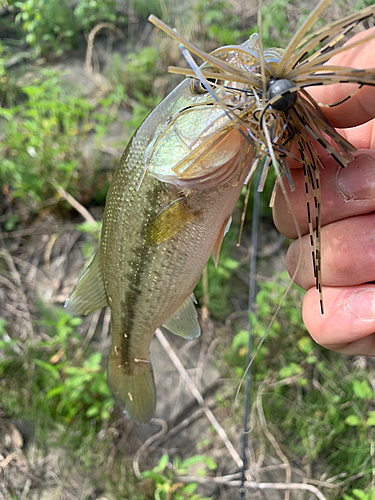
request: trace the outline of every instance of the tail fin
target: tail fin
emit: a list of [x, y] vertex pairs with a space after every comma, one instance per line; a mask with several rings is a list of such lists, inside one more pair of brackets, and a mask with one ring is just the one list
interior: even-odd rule
[[118, 365], [118, 360], [112, 359], [110, 355], [108, 370], [108, 383], [114, 395], [124, 407], [124, 411], [129, 418], [139, 423], [146, 423], [152, 418], [155, 410], [156, 402], [156, 392], [151, 363], [144, 364], [141, 368], [137, 366], [133, 373], [127, 373], [124, 369], [123, 365]]

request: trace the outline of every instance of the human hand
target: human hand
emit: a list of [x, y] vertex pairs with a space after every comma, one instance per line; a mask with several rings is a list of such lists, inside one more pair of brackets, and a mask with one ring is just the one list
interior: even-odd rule
[[[375, 239], [375, 87], [365, 86], [347, 101], [333, 108], [325, 108], [324, 112], [332, 125], [341, 129], [340, 133], [358, 149], [354, 159], [344, 170], [325, 152], [321, 158], [326, 168], [321, 171], [322, 253], [322, 275], [324, 314], [320, 314], [319, 293], [315, 287], [315, 279], [313, 274], [312, 253], [308, 232], [308, 224], [304, 178], [301, 166], [298, 162], [289, 162], [296, 190], [288, 195], [303, 238], [293, 242], [287, 253], [287, 267], [291, 277], [296, 270], [295, 282], [307, 291], [303, 301], [303, 320], [309, 332], [316, 342], [329, 349], [342, 353], [375, 356], [375, 283]], [[333, 57], [329, 64], [359, 68], [375, 68], [375, 39], [348, 51]], [[287, 204], [279, 189], [274, 206], [274, 221], [280, 232], [290, 238], [297, 238], [297, 232]], [[351, 92], [345, 84], [308, 89], [316, 100], [322, 103], [334, 103]], [[374, 28], [353, 37], [351, 41], [368, 35]]]

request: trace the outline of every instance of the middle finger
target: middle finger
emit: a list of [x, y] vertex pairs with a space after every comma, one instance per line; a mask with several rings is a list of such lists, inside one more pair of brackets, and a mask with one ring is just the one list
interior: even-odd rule
[[[375, 281], [375, 213], [353, 217], [330, 224], [322, 228], [322, 251], [321, 255], [322, 275], [322, 285], [331, 287], [350, 286]], [[287, 266], [289, 272], [292, 276], [297, 268], [295, 282], [306, 290], [315, 286], [310, 240], [307, 235], [292, 243], [287, 254]]]
[[[364, 150], [357, 152], [354, 160], [345, 168], [340, 167], [332, 157], [327, 157], [324, 162], [326, 168], [320, 172], [321, 182], [321, 221], [323, 226], [346, 218], [375, 211], [375, 150]], [[296, 238], [298, 233], [291, 213], [290, 205], [302, 235], [308, 233], [308, 220], [305, 181], [302, 169], [295, 169], [292, 173], [295, 190], [291, 192], [287, 189], [290, 207], [279, 189], [277, 192], [274, 207], [274, 221], [277, 228], [281, 233], [290, 238]], [[313, 217], [313, 223], [315, 228], [315, 217]]]

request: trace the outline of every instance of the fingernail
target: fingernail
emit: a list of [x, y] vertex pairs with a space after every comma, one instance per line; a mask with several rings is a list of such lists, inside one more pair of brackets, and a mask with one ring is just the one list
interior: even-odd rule
[[356, 200], [357, 201], [370, 199], [375, 197], [375, 159], [371, 156], [361, 152], [346, 168], [339, 168], [337, 176], [337, 189], [346, 201]]
[[365, 320], [375, 320], [375, 293], [373, 289], [363, 289], [354, 293], [348, 298], [346, 306], [348, 312], [352, 316], [358, 319]]

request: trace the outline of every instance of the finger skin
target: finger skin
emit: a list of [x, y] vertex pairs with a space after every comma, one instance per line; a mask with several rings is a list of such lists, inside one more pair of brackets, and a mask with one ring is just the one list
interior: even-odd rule
[[[324, 112], [332, 125], [340, 128], [347, 127], [352, 128], [339, 130], [341, 134], [358, 149], [372, 149], [368, 154], [375, 158], [375, 95], [375, 86], [365, 86], [343, 104], [329, 108], [323, 108]], [[337, 176], [342, 176], [346, 174], [340, 174], [336, 162], [323, 151], [321, 156], [326, 169], [321, 172], [322, 190], [322, 224], [326, 224], [352, 214], [366, 213], [374, 208], [365, 207], [366, 203], [361, 202], [355, 207], [355, 201], [348, 204], [337, 188]], [[328, 64], [339, 65], [356, 68], [375, 68], [375, 38], [333, 57]], [[301, 169], [302, 165], [296, 161], [289, 161], [296, 189], [289, 197], [302, 234], [308, 232], [308, 226], [304, 180]], [[291, 238], [296, 238], [298, 234], [294, 224], [290, 208], [278, 187], [274, 204], [274, 216], [275, 224], [280, 232]], [[346, 84], [338, 84], [319, 87], [312, 87], [306, 88], [318, 102], [327, 104], [335, 102], [347, 95], [348, 89]], [[348, 43], [363, 38], [371, 34], [375, 34], [375, 28], [355, 35]], [[362, 172], [362, 176], [366, 176], [367, 182], [371, 182], [371, 169], [368, 164], [366, 172]], [[358, 159], [353, 162], [358, 168]]]
[[[354, 126], [348, 129], [339, 130], [340, 134], [358, 149], [375, 149], [375, 122], [373, 118], [372, 120], [368, 122], [358, 126]], [[372, 92], [370, 100], [375, 101], [375, 89], [371, 87], [371, 92]]]
[[[366, 215], [348, 218], [326, 226], [322, 228], [322, 251], [321, 255], [322, 273], [322, 284], [326, 286], [351, 286], [375, 280], [375, 213]], [[301, 240], [296, 240], [289, 248], [287, 254], [287, 265], [288, 271], [292, 276], [296, 270], [295, 282], [306, 290], [315, 286], [315, 278], [313, 273], [312, 252], [309, 238], [306, 234]]]
[[[375, 280], [375, 194], [375, 119], [375, 87], [366, 85], [341, 105], [322, 108], [332, 126], [342, 129], [340, 133], [358, 149], [370, 150], [360, 152], [344, 172], [326, 152], [317, 149], [326, 168], [321, 173], [322, 194], [321, 198], [322, 230], [322, 273], [324, 314], [320, 314], [319, 293], [315, 288], [312, 261], [312, 252], [309, 237], [305, 236], [291, 245], [287, 255], [287, 264], [290, 275], [296, 272], [296, 282], [308, 290], [303, 300], [303, 320], [309, 332], [316, 342], [329, 349], [351, 355], [357, 354], [375, 356], [375, 285], [367, 283]], [[308, 233], [305, 185], [300, 162], [292, 161], [290, 165], [296, 190], [289, 196], [289, 205], [278, 188], [274, 205], [274, 222], [282, 233], [292, 238], [298, 235], [291, 213], [293, 212], [302, 234]], [[328, 64], [364, 69], [375, 67], [375, 38], [332, 58]], [[317, 87], [311, 87], [307, 89], [318, 103], [332, 104], [349, 94], [356, 86], [340, 84]], [[374, 33], [374, 28], [353, 37], [348, 43]]]
[[[331, 350], [350, 355], [364, 355], [375, 356], [375, 285], [367, 284], [353, 287], [323, 287], [323, 294], [325, 311], [323, 315], [319, 313], [319, 292], [315, 289], [311, 289], [306, 293], [303, 303], [303, 320], [310, 334], [317, 343]], [[370, 313], [365, 313], [365, 320], [351, 311], [352, 305], [356, 297], [362, 298], [362, 314], [371, 301], [370, 308]]]
[[[324, 112], [332, 126], [340, 128], [355, 127], [368, 121], [375, 117], [375, 110], [374, 87], [370, 86], [364, 86], [354, 95], [349, 99], [340, 105], [329, 108], [324, 108]], [[342, 66], [350, 68], [362, 69], [375, 68], [375, 39], [372, 39], [344, 52], [332, 57], [328, 63], [329, 65]], [[357, 87], [352, 84], [335, 84], [324, 86], [306, 88], [317, 102], [325, 104], [332, 104], [344, 98]], [[371, 28], [352, 37], [345, 45], [364, 38], [375, 33], [375, 28]]]
[[[321, 182], [321, 223], [325, 225], [352, 216], [369, 213], [375, 210], [375, 149], [371, 150], [361, 150], [356, 153], [356, 158], [344, 169], [338, 165], [332, 157], [327, 157], [324, 162], [326, 168], [320, 172]], [[298, 233], [291, 212], [293, 213], [300, 229], [301, 234], [308, 233], [308, 221], [305, 182], [302, 169], [291, 171], [295, 189], [292, 193], [287, 186], [289, 205], [279, 188], [276, 195], [273, 214], [276, 227], [281, 233], [290, 238], [296, 238]], [[312, 221], [315, 228], [316, 220], [314, 216]]]

